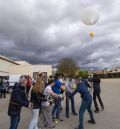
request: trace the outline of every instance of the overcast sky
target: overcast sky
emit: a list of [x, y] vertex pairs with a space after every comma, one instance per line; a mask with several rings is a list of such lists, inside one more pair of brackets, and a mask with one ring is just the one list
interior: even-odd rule
[[[72, 57], [77, 60], [81, 67], [89, 68], [93, 68], [95, 67], [100, 68], [120, 66], [120, 11], [119, 13], [120, 5], [120, 0], [83, 0], [23, 0], [0, 0], [0, 54], [12, 59], [17, 60], [25, 60], [33, 64], [43, 63], [55, 65], [61, 58], [68, 57]], [[97, 24], [90, 26], [85, 25], [81, 22], [80, 15], [81, 10], [86, 7], [92, 7], [97, 9], [100, 14], [100, 18]], [[95, 34], [94, 38], [90, 41], [89, 34], [90, 32], [94, 32]]]

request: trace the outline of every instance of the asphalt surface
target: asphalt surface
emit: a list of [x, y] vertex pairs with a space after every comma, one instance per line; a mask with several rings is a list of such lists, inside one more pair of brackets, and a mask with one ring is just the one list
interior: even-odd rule
[[[106, 80], [102, 80], [102, 84], [101, 85], [102, 91], [101, 95], [105, 106], [105, 110], [97, 114], [93, 114], [95, 115], [96, 123], [95, 125], [90, 125], [92, 124], [87, 123], [87, 121], [89, 118], [89, 116], [87, 112], [85, 114], [84, 119], [84, 123], [85, 129], [120, 129], [120, 79], [110, 79]], [[10, 96], [8, 94], [6, 99], [0, 99], [0, 129], [9, 129], [9, 122], [10, 120], [7, 114], [8, 104]], [[63, 120], [65, 121], [57, 124], [55, 129], [74, 129], [78, 124], [78, 116], [73, 116], [71, 113], [69, 119], [65, 118], [65, 102], [62, 103], [63, 109], [63, 110], [61, 114], [61, 118], [65, 119]], [[21, 120], [18, 129], [27, 129], [28, 127], [29, 122], [31, 118], [31, 112], [29, 109], [25, 108], [23, 108], [21, 114]], [[79, 112], [79, 109], [81, 100], [79, 94], [75, 96], [76, 111]], [[93, 110], [94, 110], [94, 105], [92, 106]]]

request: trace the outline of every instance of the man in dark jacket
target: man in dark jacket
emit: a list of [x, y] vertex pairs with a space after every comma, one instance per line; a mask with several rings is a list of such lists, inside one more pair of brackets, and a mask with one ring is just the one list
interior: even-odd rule
[[100, 95], [101, 91], [100, 84], [101, 80], [98, 78], [97, 74], [94, 74], [92, 79], [89, 79], [89, 81], [93, 83], [93, 99], [95, 107], [95, 111], [93, 112], [98, 113], [99, 113], [99, 109], [98, 104], [96, 99], [98, 98], [98, 100], [101, 106], [102, 110], [104, 109], [104, 106]]
[[90, 117], [90, 120], [87, 121], [90, 123], [95, 124], [95, 121], [92, 110], [91, 109], [92, 101], [92, 97], [88, 89], [84, 80], [83, 79], [80, 83], [79, 79], [76, 79], [77, 88], [76, 89], [70, 96], [71, 97], [75, 95], [76, 93], [80, 93], [81, 95], [82, 100], [79, 112], [79, 126], [75, 129], [84, 129], [83, 122], [83, 117], [86, 110], [87, 109], [89, 113]]
[[27, 99], [25, 92], [25, 88], [27, 84], [27, 79], [24, 77], [22, 77], [22, 79], [21, 77], [18, 85], [14, 86], [13, 91], [11, 95], [9, 106], [8, 110], [8, 114], [10, 117], [11, 118], [10, 127], [9, 129], [17, 129], [19, 121], [20, 121], [20, 115], [22, 106], [26, 107], [30, 107], [29, 101]]

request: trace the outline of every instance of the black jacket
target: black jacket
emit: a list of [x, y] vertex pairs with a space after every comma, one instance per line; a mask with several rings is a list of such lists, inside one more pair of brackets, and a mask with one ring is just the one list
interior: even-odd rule
[[97, 93], [100, 93], [101, 91], [100, 84], [101, 80], [98, 78], [93, 78], [89, 81], [92, 82], [93, 82], [93, 91]]
[[27, 107], [29, 106], [29, 101], [27, 99], [25, 92], [25, 88], [19, 84], [16, 86], [14, 86], [13, 91], [11, 95], [11, 96], [8, 109], [8, 115], [11, 116], [15, 116], [20, 115], [21, 110], [22, 106]]
[[41, 108], [41, 102], [47, 101], [46, 96], [39, 92], [40, 93], [35, 93], [33, 89], [31, 92], [31, 97], [30, 101], [33, 105], [33, 109], [37, 109]]

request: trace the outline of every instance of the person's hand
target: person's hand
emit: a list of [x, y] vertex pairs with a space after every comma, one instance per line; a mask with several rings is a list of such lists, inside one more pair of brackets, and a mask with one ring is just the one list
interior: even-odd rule
[[64, 98], [63, 94], [60, 94], [58, 98], [59, 99], [62, 101], [64, 100]]
[[64, 97], [63, 94], [60, 94], [59, 97], [61, 99], [65, 98]]
[[77, 86], [74, 82], [72, 89], [74, 90], [78, 87]]
[[63, 95], [61, 94], [58, 96], [61, 98], [63, 98]]
[[72, 96], [72, 93], [69, 93], [69, 98], [73, 97]]
[[28, 108], [31, 109], [33, 108], [33, 104], [31, 103], [30, 102]]

